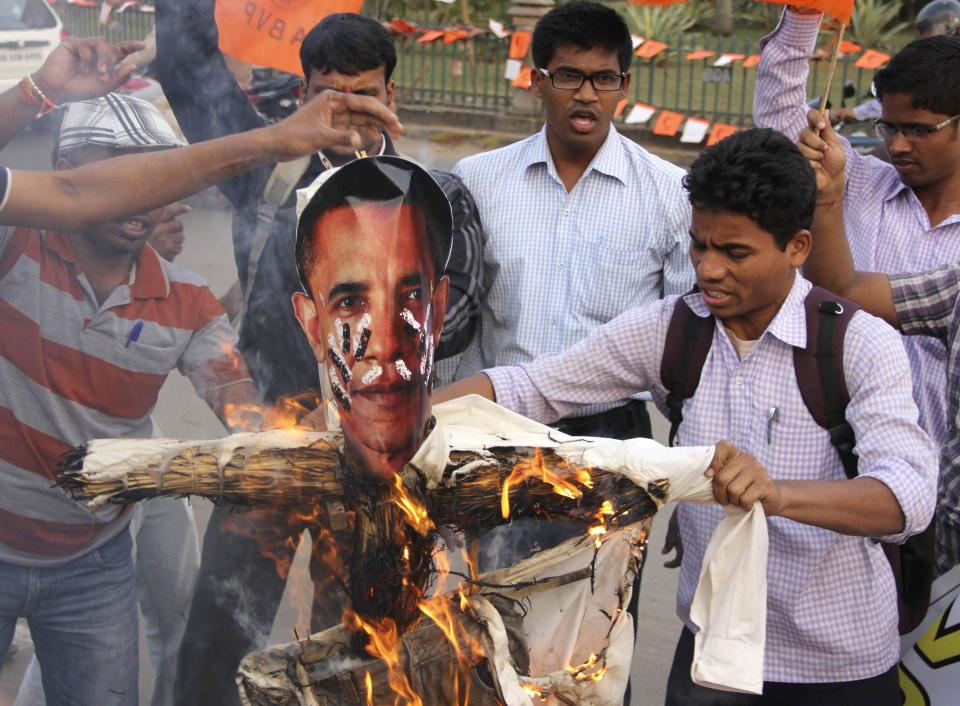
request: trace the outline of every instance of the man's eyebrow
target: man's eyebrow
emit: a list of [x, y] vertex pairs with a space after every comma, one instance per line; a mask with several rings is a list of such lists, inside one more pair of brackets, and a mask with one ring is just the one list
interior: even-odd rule
[[[712, 247], [717, 250], [726, 251], [737, 249], [741, 249], [752, 250], [752, 246], [744, 243], [732, 242], [731, 243], [715, 244]], [[699, 244], [704, 244], [692, 231], [688, 231], [688, 234], [693, 241]]]
[[346, 282], [337, 284], [333, 287], [331, 289], [328, 294], [328, 301], [331, 301], [338, 297], [345, 295], [352, 295], [361, 293], [367, 290], [367, 286], [359, 282]]
[[417, 272], [406, 275], [400, 281], [401, 286], [418, 286], [425, 287], [428, 279], [421, 272]]

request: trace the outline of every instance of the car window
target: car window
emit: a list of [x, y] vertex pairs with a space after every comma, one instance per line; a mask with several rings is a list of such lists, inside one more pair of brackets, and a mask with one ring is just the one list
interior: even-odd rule
[[56, 27], [56, 18], [49, 8], [40, 0], [0, 0], [0, 30], [47, 29]]

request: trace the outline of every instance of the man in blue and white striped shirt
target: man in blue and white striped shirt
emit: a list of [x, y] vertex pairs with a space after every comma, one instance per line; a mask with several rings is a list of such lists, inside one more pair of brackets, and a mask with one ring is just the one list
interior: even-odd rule
[[[627, 309], [689, 290], [694, 280], [686, 250], [691, 212], [680, 183], [684, 172], [619, 134], [611, 123], [618, 102], [624, 98], [629, 88], [632, 41], [626, 24], [616, 12], [595, 2], [570, 2], [550, 11], [535, 27], [532, 43], [535, 68], [532, 89], [544, 104], [545, 126], [539, 133], [504, 148], [465, 159], [454, 169], [474, 195], [485, 229], [485, 277], [480, 332], [463, 356], [456, 375], [459, 379], [485, 368], [527, 362], [544, 353], [563, 351]], [[591, 407], [559, 425], [566, 432], [627, 438], [649, 434], [649, 419], [643, 402], [627, 400]]]

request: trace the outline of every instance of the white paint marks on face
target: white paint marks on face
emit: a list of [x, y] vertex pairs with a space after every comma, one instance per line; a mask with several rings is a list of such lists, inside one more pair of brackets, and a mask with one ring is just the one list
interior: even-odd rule
[[420, 322], [418, 322], [412, 313], [409, 309], [404, 308], [400, 314], [401, 318], [415, 331], [419, 332], [422, 328]]
[[409, 381], [412, 379], [412, 374], [406, 364], [402, 359], [395, 360], [395, 367], [397, 371], [401, 376], [404, 380]]
[[432, 328], [431, 323], [431, 309], [429, 303], [426, 308], [424, 324], [420, 333], [421, 337], [421, 346], [418, 354], [420, 361], [420, 372], [423, 379], [428, 385], [431, 377], [435, 351], [433, 337], [430, 333]]
[[372, 384], [373, 382], [383, 374], [383, 369], [375, 360], [372, 367], [362, 376], [361, 381], [366, 385]]
[[339, 383], [337, 377], [336, 371], [333, 366], [330, 366], [329, 370], [331, 390], [345, 412], [350, 412], [351, 408], [351, 401], [349, 395]]
[[372, 323], [372, 318], [369, 313], [364, 313], [361, 317], [356, 326], [356, 330], [353, 336], [352, 347], [354, 351], [355, 357], [358, 360], [362, 359], [365, 354], [366, 345], [369, 340], [371, 335], [370, 331]]

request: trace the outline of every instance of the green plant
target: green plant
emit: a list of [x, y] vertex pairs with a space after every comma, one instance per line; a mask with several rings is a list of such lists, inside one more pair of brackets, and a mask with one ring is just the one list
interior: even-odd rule
[[711, 11], [712, 3], [708, 0], [691, 0], [686, 3], [661, 7], [641, 6], [634, 5], [625, 0], [609, 4], [624, 16], [632, 32], [646, 38], [674, 37], [687, 31], [708, 20]]
[[895, 48], [899, 43], [900, 35], [911, 26], [906, 22], [896, 22], [900, 12], [900, 7], [899, 3], [882, 0], [856, 0], [850, 26], [850, 38], [866, 48], [881, 48], [888, 49]]

